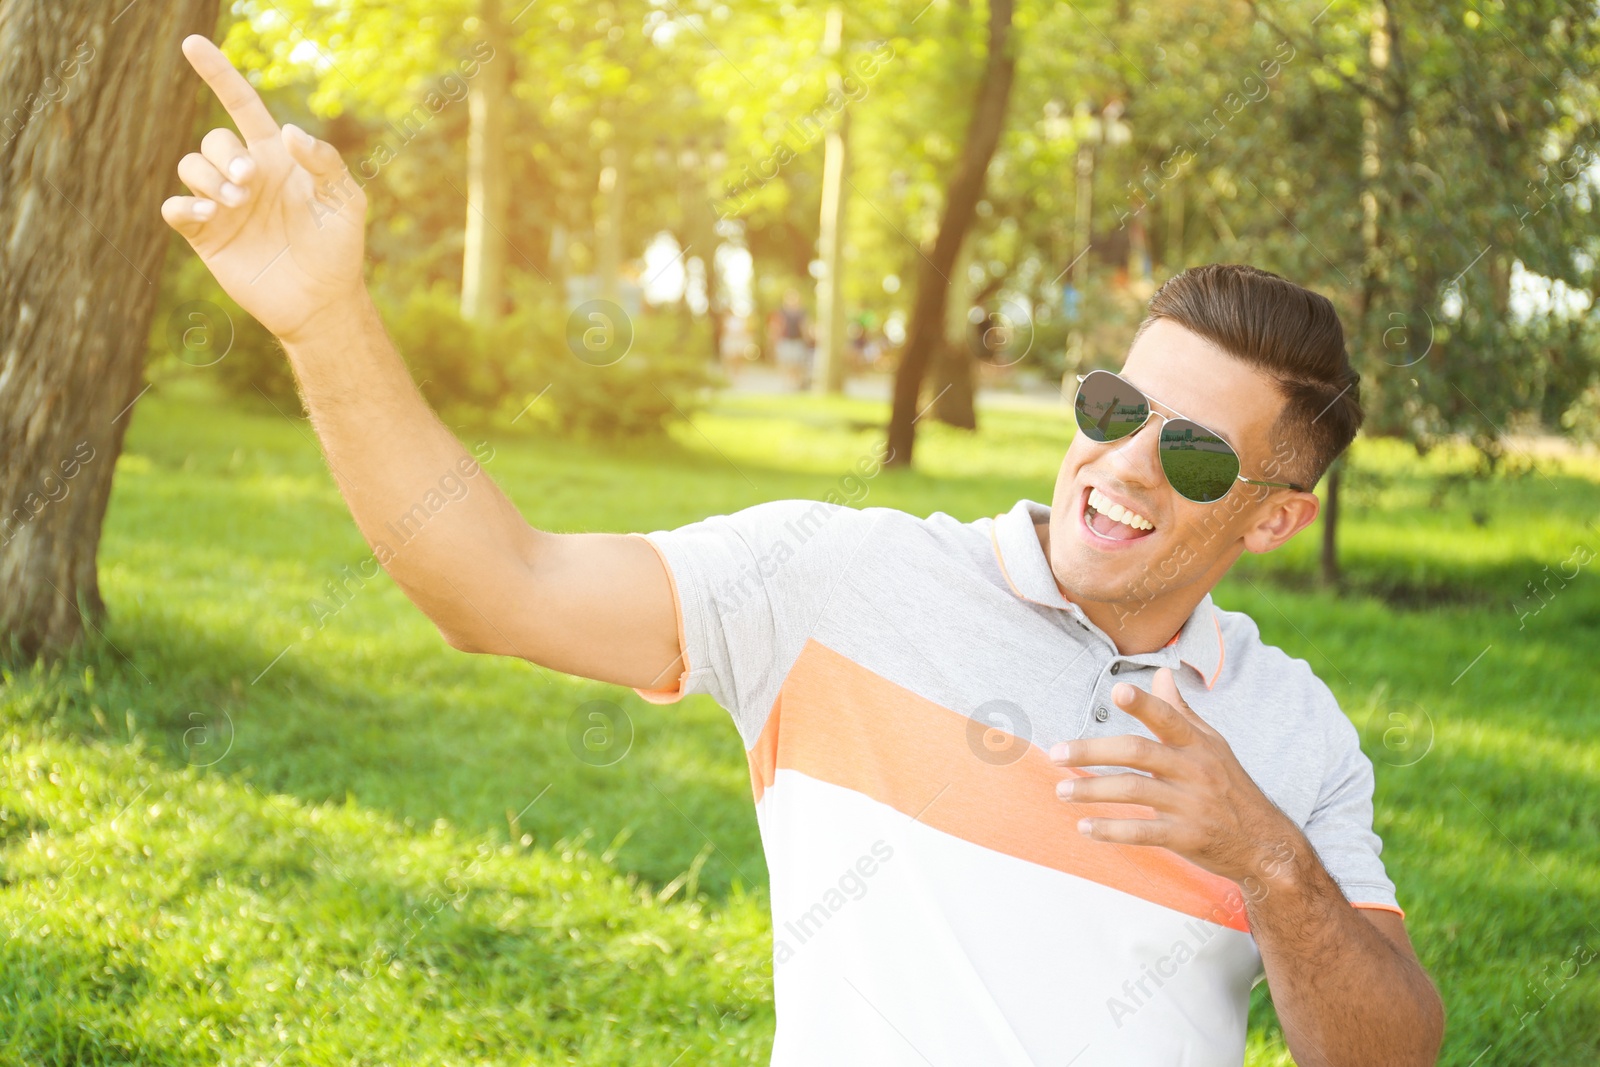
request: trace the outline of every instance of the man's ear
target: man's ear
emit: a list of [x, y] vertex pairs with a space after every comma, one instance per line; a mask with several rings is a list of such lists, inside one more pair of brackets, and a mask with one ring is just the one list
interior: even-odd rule
[[1276, 496], [1253, 527], [1248, 529], [1243, 538], [1246, 551], [1259, 554], [1268, 552], [1280, 546], [1316, 519], [1320, 509], [1320, 499], [1312, 492], [1286, 491]]

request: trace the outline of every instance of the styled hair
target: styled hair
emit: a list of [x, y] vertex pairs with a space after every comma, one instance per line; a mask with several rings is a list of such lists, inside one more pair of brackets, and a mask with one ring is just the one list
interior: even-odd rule
[[1271, 432], [1291, 445], [1295, 457], [1286, 464], [1298, 476], [1291, 479], [1311, 488], [1353, 440], [1363, 420], [1358, 374], [1351, 365], [1340, 320], [1330, 300], [1272, 273], [1248, 265], [1219, 263], [1190, 268], [1167, 280], [1153, 296], [1134, 340], [1157, 319], [1169, 319], [1271, 377], [1286, 403]]

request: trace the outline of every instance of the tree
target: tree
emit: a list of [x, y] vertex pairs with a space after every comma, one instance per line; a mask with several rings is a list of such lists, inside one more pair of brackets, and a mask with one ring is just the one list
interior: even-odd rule
[[[837, 394], [843, 391], [846, 351], [843, 275], [845, 223], [847, 206], [846, 186], [849, 161], [849, 109], [842, 109], [826, 133], [818, 248], [822, 269], [817, 286], [817, 345], [813, 387], [816, 392]], [[834, 3], [828, 10], [824, 53], [837, 62], [841, 51], [843, 8]], [[842, 78], [837, 70], [830, 74], [830, 90], [842, 94]]]
[[312, 130], [338, 146], [373, 198], [372, 261], [400, 293], [449, 275], [460, 265], [464, 315], [487, 322], [507, 294], [522, 295], [568, 273], [606, 275], [614, 288], [622, 260], [645, 246], [678, 212], [679, 182], [672, 180], [676, 152], [652, 166], [653, 147], [714, 141], [722, 120], [687, 91], [706, 64], [706, 39], [688, 27], [688, 0], [665, 11], [645, 0], [560, 0], [532, 5], [493, 0], [236, 0], [225, 51], [264, 93], [293, 89], [281, 106], [310, 106]]
[[[1593, 322], [1519, 312], [1510, 301], [1513, 275], [1525, 272], [1582, 293], [1597, 285], [1591, 171], [1600, 134], [1600, 95], [1592, 79], [1600, 26], [1556, 0], [1462, 10], [1439, 0], [1367, 0], [1326, 21], [1296, 25], [1261, 3], [1256, 13], [1294, 48], [1310, 75], [1288, 94], [1290, 131], [1274, 140], [1280, 151], [1258, 154], [1252, 181], [1288, 212], [1277, 235], [1300, 246], [1301, 272], [1342, 293], [1367, 417], [1364, 433], [1407, 437], [1421, 452], [1454, 435], [1471, 440], [1487, 473], [1506, 452], [1505, 430], [1515, 418], [1555, 422], [1592, 372]], [[1322, 563], [1325, 580], [1338, 580], [1336, 541], [1340, 474], [1336, 467], [1326, 483]]]
[[1016, 69], [1016, 57], [1012, 39], [1013, 0], [989, 0], [986, 61], [977, 89], [963, 149], [946, 192], [938, 232], [930, 250], [919, 258], [916, 294], [907, 330], [907, 338], [896, 374], [888, 439], [889, 464], [906, 467], [912, 461], [918, 398], [928, 363], [944, 337], [949, 278], [983, 192], [987, 171], [1001, 136]]
[[466, 218], [461, 303], [463, 316], [487, 328], [499, 319], [505, 296], [504, 274], [507, 256], [506, 221], [510, 196], [510, 174], [504, 144], [511, 81], [509, 35], [499, 0], [482, 0], [479, 16], [480, 30], [499, 61], [486, 64], [469, 89], [468, 204]]
[[[196, 93], [178, 48], [187, 33], [211, 34], [217, 23], [217, 0], [152, 0], [126, 5], [87, 0], [12, 0], [0, 8], [0, 191], [0, 399], [0, 632], [26, 655], [63, 650], [80, 639], [83, 623], [105, 612], [94, 565], [115, 464], [137, 398], [168, 233], [157, 211], [190, 130]], [[211, 329], [204, 316], [173, 319], [174, 332]]]

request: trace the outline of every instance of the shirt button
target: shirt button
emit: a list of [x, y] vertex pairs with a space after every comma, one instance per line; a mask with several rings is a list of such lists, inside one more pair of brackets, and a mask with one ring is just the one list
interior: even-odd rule
[[1107, 721], [1109, 717], [1109, 711], [1103, 704], [1095, 709], [1094, 716], [1097, 721], [1102, 723]]
[[1113, 663], [1110, 667], [1110, 672], [1113, 676], [1119, 673], [1121, 665], [1120, 663]]

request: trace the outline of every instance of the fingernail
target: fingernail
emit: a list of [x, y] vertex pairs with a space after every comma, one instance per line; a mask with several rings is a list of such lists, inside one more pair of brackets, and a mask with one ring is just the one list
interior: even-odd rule
[[1063, 742], [1055, 745], [1050, 751], [1050, 757], [1052, 761], [1063, 762], [1068, 759], [1070, 752], [1069, 743]]
[[229, 206], [236, 206], [244, 200], [244, 190], [230, 182], [224, 181], [220, 187], [219, 196], [223, 203]]
[[1074, 790], [1074, 782], [1069, 779], [1058, 782], [1056, 789], [1058, 797], [1064, 800], [1070, 799]]
[[242, 182], [248, 177], [252, 168], [252, 162], [249, 157], [241, 156], [230, 162], [228, 169], [228, 175], [234, 182]]
[[1113, 689], [1113, 699], [1120, 704], [1126, 704], [1132, 701], [1133, 695], [1133, 687], [1127, 683], [1118, 683]]
[[1086, 836], [1092, 836], [1093, 826], [1092, 820], [1088, 819], [1082, 819], [1077, 823], [1077, 828], [1080, 833]]
[[216, 206], [214, 202], [207, 200], [201, 200], [193, 206], [192, 213], [193, 217], [202, 220], [207, 220], [214, 216], [216, 210]]
[[314, 143], [314, 139], [307, 132], [295, 125], [290, 125], [291, 135], [300, 146], [304, 148], [310, 148]]

